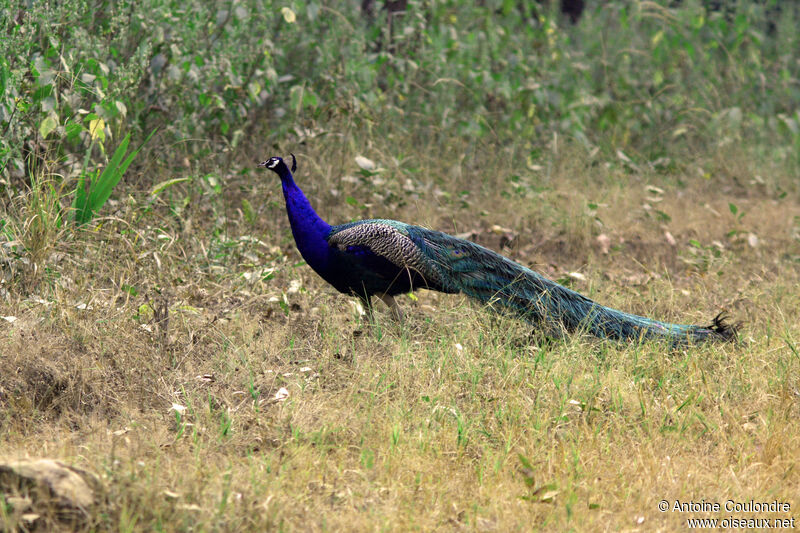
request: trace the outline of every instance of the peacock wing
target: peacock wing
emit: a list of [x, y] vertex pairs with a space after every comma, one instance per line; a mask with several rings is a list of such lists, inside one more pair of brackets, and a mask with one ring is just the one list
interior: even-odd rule
[[409, 229], [414, 227], [397, 221], [377, 219], [373, 220], [364, 220], [332, 227], [327, 239], [329, 245], [350, 256], [360, 256], [366, 258], [371, 256], [387, 260], [398, 268], [413, 273], [424, 281], [423, 285], [441, 290], [441, 277], [439, 272], [435, 269], [410, 234]]

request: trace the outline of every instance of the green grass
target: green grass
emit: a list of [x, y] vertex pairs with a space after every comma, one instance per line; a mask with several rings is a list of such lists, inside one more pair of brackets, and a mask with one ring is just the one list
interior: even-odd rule
[[[762, 8], [743, 6], [730, 19], [689, 2], [680, 10], [614, 2], [572, 26], [548, 15], [539, 23], [523, 24], [511, 3], [482, 8], [453, 3], [413, 4], [393, 51], [370, 48], [382, 26], [368, 27], [350, 4], [292, 6], [298, 21], [288, 25], [278, 7], [241, 1], [250, 18], [154, 1], [102, 12], [80, 2], [32, 9], [22, 27], [4, 19], [0, 80], [11, 89], [0, 103], [2, 178], [0, 245], [0, 457], [53, 457], [98, 475], [95, 506], [72, 524], [53, 505], [33, 502], [42, 529], [149, 531], [233, 530], [685, 530], [687, 518], [729, 514], [659, 512], [658, 501], [785, 501], [798, 506], [798, 432], [800, 204], [797, 193], [796, 62], [791, 62], [797, 14], [787, 7], [774, 34], [767, 34]], [[426, 292], [399, 299], [408, 319], [397, 325], [379, 303], [376, 324], [367, 325], [351, 298], [335, 293], [303, 263], [291, 238], [278, 179], [254, 166], [269, 155], [298, 155], [297, 182], [330, 223], [384, 216], [464, 235], [614, 308], [680, 323], [706, 323], [722, 308], [744, 324], [741, 343], [669, 351], [663, 346], [607, 343], [578, 336], [552, 341], [460, 297]], [[80, 175], [108, 165], [106, 153], [129, 133], [137, 146], [155, 126], [161, 126], [118, 182], [98, 216], [78, 227], [62, 223]], [[9, 503], [28, 490], [3, 486], [0, 529], [23, 528], [25, 512]], [[148, 65], [161, 52], [181, 71], [154, 81]], [[251, 68], [266, 96], [244, 83]], [[379, 170], [367, 172], [355, 157], [368, 157]]]

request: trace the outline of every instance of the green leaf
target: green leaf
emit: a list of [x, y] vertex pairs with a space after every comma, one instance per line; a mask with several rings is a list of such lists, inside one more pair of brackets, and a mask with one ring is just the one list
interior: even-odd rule
[[0, 58], [0, 94], [6, 94], [7, 82], [9, 78], [10, 72], [8, 69], [6, 60], [4, 58]]
[[663, 222], [669, 222], [672, 220], [670, 215], [662, 211], [658, 210], [655, 211], [658, 219]]
[[258, 97], [262, 89], [260, 84], [256, 81], [251, 81], [247, 87], [250, 98], [254, 101], [258, 101]]
[[85, 184], [86, 175], [82, 173], [78, 178], [78, 182], [75, 190], [73, 204], [73, 211], [75, 219], [79, 224], [84, 222], [83, 218], [87, 208], [87, 194]]
[[89, 221], [92, 217], [105, 203], [124, 172], [121, 168], [121, 162], [127, 151], [130, 139], [130, 133], [123, 140], [117, 148], [108, 164], [97, 178], [91, 184], [87, 200], [86, 208], [81, 214], [81, 223]]
[[735, 204], [731, 203], [729, 203], [729, 209], [731, 213], [735, 216], [738, 212], [738, 208]]
[[315, 93], [310, 89], [306, 89], [303, 99], [303, 105], [306, 107], [316, 108], [318, 105], [318, 99]]
[[40, 123], [39, 132], [43, 139], [47, 137], [57, 126], [56, 120], [52, 115], [47, 117]]
[[92, 140], [101, 142], [102, 144], [105, 140], [105, 123], [103, 119], [98, 117], [98, 118], [90, 120], [89, 125], [89, 132]]
[[75, 221], [79, 224], [83, 224], [89, 221], [94, 215], [106, 202], [110, 196], [113, 189], [146, 142], [152, 137], [156, 130], [153, 130], [141, 145], [134, 150], [123, 160], [127, 152], [130, 139], [130, 133], [126, 136], [117, 148], [108, 164], [96, 178], [92, 180], [88, 193], [84, 190], [84, 179], [79, 177], [79, 183], [75, 195], [75, 200], [73, 204]]
[[528, 458], [522, 454], [518, 452], [518, 458], [521, 464], [521, 472], [523, 476], [523, 481], [529, 488], [533, 488], [535, 484], [535, 478], [534, 473], [535, 471], [532, 464]]
[[283, 312], [285, 316], [289, 316], [290, 312], [290, 309], [288, 304], [285, 300], [285, 296], [284, 295], [284, 299], [279, 300], [278, 303], [279, 306]]
[[528, 458], [520, 453], [519, 452], [518, 457], [518, 458], [523, 467], [528, 469], [533, 471], [533, 467]]
[[244, 216], [248, 223], [252, 224], [256, 221], [256, 216], [252, 206], [249, 201], [245, 198], [243, 198], [241, 203]]
[[69, 142], [75, 143], [79, 141], [81, 132], [85, 131], [84, 126], [77, 122], [71, 120], [66, 123], [65, 127], [65, 131], [66, 137]]
[[147, 303], [146, 303], [139, 306], [136, 316], [140, 322], [144, 322], [149, 321], [153, 319], [155, 313], [153, 308]]
[[134, 297], [138, 295], [139, 293], [136, 287], [128, 284], [123, 284], [121, 287], [122, 290], [127, 293]]

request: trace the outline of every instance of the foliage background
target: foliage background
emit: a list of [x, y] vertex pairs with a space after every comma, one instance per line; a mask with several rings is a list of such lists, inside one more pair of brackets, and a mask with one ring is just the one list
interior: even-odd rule
[[[355, 2], [286, 4], [244, 0], [210, 5], [153, 0], [144, 2], [107, 2], [24, 3], [3, 9], [0, 120], [4, 133], [0, 153], [4, 179], [29, 172], [47, 153], [51, 162], [63, 165], [94, 143], [117, 142], [128, 132], [141, 138], [158, 127], [158, 158], [180, 151], [195, 158], [235, 149], [244, 137], [259, 136], [268, 143], [308, 132], [379, 126], [378, 134], [424, 135], [440, 146], [454, 136], [515, 148], [512, 156], [538, 160], [554, 134], [613, 155], [619, 149], [642, 164], [669, 157], [673, 160], [746, 137], [764, 158], [789, 158], [796, 165], [798, 125], [797, 5], [772, 2], [731, 3], [714, 12], [692, 1], [673, 9], [655, 2], [613, 2], [588, 10], [574, 27], [549, 11], [508, 1], [468, 6], [460, 2], [413, 3], [389, 23], [383, 9], [374, 21], [361, 15]], [[103, 149], [92, 155], [102, 162]]]

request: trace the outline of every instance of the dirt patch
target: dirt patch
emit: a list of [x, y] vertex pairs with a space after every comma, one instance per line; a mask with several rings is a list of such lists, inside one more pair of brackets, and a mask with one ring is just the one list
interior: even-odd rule
[[53, 331], [26, 331], [22, 327], [11, 333], [12, 341], [6, 347], [6, 352], [0, 361], [0, 407], [6, 415], [20, 420], [40, 419], [54, 419], [64, 415], [100, 413], [111, 415], [116, 413], [113, 405], [103, 401], [101, 392], [106, 386], [96, 368], [86, 367], [87, 350], [78, 343], [61, 335], [53, 335]]

